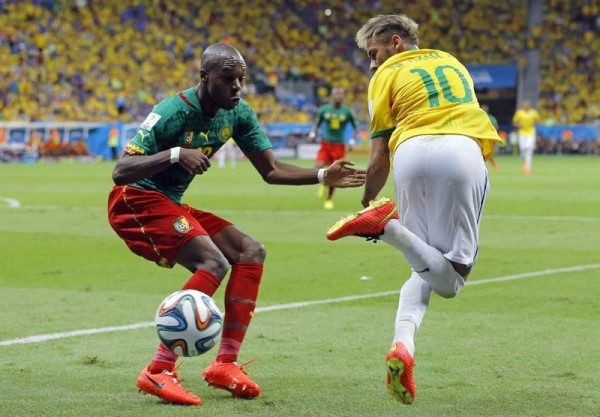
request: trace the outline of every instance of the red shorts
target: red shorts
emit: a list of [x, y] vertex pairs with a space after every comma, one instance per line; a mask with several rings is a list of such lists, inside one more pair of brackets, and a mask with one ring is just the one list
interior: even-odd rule
[[130, 186], [114, 186], [109, 196], [108, 203], [108, 219], [110, 224], [115, 231], [125, 242], [132, 252], [146, 259], [156, 262], [159, 266], [171, 268], [175, 265], [175, 258], [180, 248], [192, 238], [199, 235], [205, 235], [212, 236], [231, 223], [211, 213], [197, 210], [185, 204], [178, 205], [159, 192], [138, 189]]
[[331, 143], [323, 140], [320, 148], [317, 155], [316, 160], [321, 163], [325, 165], [331, 165], [335, 161], [339, 159], [343, 159], [345, 155], [345, 143]]

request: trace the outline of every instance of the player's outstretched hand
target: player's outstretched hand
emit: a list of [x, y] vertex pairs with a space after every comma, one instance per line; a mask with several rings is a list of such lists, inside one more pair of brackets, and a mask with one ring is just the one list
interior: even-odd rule
[[211, 165], [209, 158], [197, 149], [191, 149], [181, 148], [179, 160], [179, 164], [185, 169], [192, 174], [201, 175], [208, 170]]
[[366, 178], [366, 170], [353, 168], [354, 163], [346, 160], [337, 160], [327, 168], [324, 179], [325, 185], [337, 188], [356, 187], [362, 186], [365, 182]]

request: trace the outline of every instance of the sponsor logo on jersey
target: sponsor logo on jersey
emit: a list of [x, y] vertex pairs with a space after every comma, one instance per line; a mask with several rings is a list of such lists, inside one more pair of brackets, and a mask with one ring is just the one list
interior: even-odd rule
[[183, 235], [184, 234], [188, 232], [193, 228], [189, 223], [189, 221], [183, 216], [178, 217], [173, 223], [173, 225], [177, 232]]
[[198, 132], [200, 137], [203, 137], [206, 143], [207, 142], [209, 141], [208, 134], [209, 132], [208, 131], [206, 132]]
[[228, 126], [225, 126], [219, 130], [218, 134], [220, 141], [224, 143], [228, 141], [231, 137], [232, 133], [232, 128]]
[[151, 112], [140, 126], [140, 128], [147, 130], [151, 130], [155, 125], [161, 118], [162, 116], [156, 113], [152, 112]]

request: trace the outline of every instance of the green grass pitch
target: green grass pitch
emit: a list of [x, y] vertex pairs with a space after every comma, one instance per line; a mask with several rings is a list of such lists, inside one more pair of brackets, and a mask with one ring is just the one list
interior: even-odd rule
[[[323, 237], [327, 228], [342, 215], [359, 208], [360, 189], [337, 191], [334, 211], [324, 211], [315, 187], [268, 186], [246, 161], [233, 170], [215, 168], [195, 180], [186, 196], [187, 203], [222, 215], [266, 245], [268, 255], [257, 311], [242, 350], [240, 361], [258, 359], [247, 368], [264, 392], [253, 401], [233, 400], [228, 393], [204, 386], [200, 371], [215, 357], [216, 349], [201, 357], [184, 360], [179, 371], [185, 387], [199, 395], [205, 403], [200, 408], [165, 405], [153, 397], [139, 395], [134, 385], [138, 373], [149, 360], [159, 340], [149, 324], [161, 299], [184, 284], [190, 274], [181, 267], [165, 270], [131, 254], [106, 222], [106, 200], [111, 184], [112, 163], [41, 163], [34, 165], [0, 165], [0, 293], [1, 297], [0, 356], [0, 416], [385, 416], [600, 416], [599, 378], [600, 374], [600, 158], [596, 157], [535, 157], [533, 177], [523, 177], [517, 157], [499, 156], [499, 171], [490, 171], [491, 188], [481, 228], [479, 261], [459, 297], [447, 301], [435, 295], [417, 337], [416, 368], [417, 397], [412, 407], [395, 403], [386, 392], [384, 358], [391, 342], [398, 290], [410, 272], [401, 254], [383, 243], [372, 244], [356, 238], [330, 242]], [[113, 332], [64, 337], [35, 343], [16, 343], [14, 339], [113, 327]], [[382, 194], [394, 197], [391, 179]], [[127, 330], [117, 327], [143, 323], [139, 328]], [[222, 307], [223, 289], [214, 296]], [[322, 300], [322, 304], [294, 304]]]

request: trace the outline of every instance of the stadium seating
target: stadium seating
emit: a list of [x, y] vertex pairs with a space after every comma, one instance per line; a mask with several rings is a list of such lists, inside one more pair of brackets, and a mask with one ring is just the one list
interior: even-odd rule
[[[592, 51], [600, 49], [598, 4], [586, 0], [564, 1], [548, 0], [542, 28], [531, 37], [526, 37], [526, 2], [519, 0], [452, 0], [404, 1], [400, 10], [394, 0], [363, 0], [334, 2], [327, 6], [315, 0], [256, 0], [206, 1], [126, 0], [115, 2], [40, 0], [0, 0], [0, 108], [0, 120], [25, 120], [136, 121], [142, 119], [156, 101], [198, 81], [198, 59], [207, 44], [220, 41], [233, 43], [244, 54], [249, 66], [247, 99], [260, 115], [262, 123], [311, 121], [316, 106], [326, 99], [329, 86], [338, 86], [347, 89], [347, 98], [362, 121], [367, 121], [365, 99], [369, 76], [367, 56], [354, 45], [355, 31], [374, 14], [405, 12], [421, 25], [421, 46], [442, 49], [454, 54], [465, 63], [522, 63], [523, 51], [536, 46], [543, 55], [540, 106], [542, 117], [549, 122], [578, 123], [600, 119], [598, 62]], [[304, 96], [282, 94], [285, 81], [302, 81], [314, 87], [316, 103]]]
[[597, 52], [600, 48], [600, 4], [596, 1], [582, 1], [566, 2], [559, 0], [546, 0], [546, 10], [538, 44], [542, 53], [543, 74], [540, 83], [540, 98], [539, 105], [542, 116], [549, 124], [584, 123], [600, 122], [600, 74], [600, 59]]

